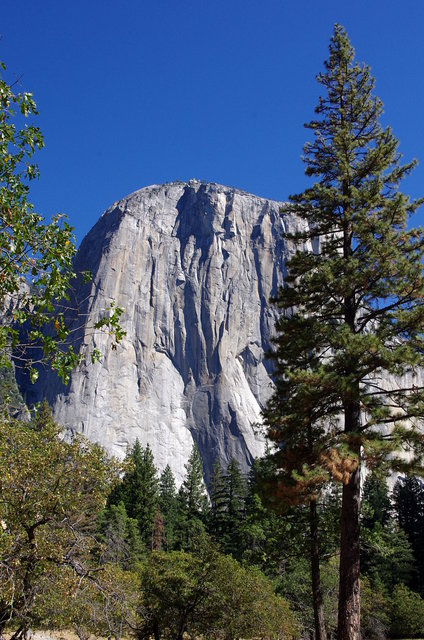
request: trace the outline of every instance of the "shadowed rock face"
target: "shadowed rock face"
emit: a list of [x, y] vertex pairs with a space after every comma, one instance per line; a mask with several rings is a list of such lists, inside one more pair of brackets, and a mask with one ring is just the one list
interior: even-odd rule
[[[78, 431], [116, 455], [122, 456], [137, 437], [144, 446], [149, 442], [160, 470], [169, 463], [179, 483], [194, 440], [202, 456], [207, 478], [217, 457], [224, 465], [235, 456], [244, 470], [263, 450], [263, 440], [253, 427], [260, 421], [260, 411], [271, 392], [270, 369], [263, 355], [270, 347], [276, 312], [268, 303], [283, 281], [286, 261], [290, 250], [282, 232], [297, 230], [296, 218], [280, 214], [281, 204], [218, 185], [192, 181], [144, 188], [116, 203], [106, 211], [84, 240], [77, 255], [76, 270], [91, 270], [95, 279], [89, 286], [77, 285], [76, 296], [87, 323], [75, 336], [76, 346], [86, 351], [97, 347], [103, 354], [102, 363], [88, 364], [74, 373], [67, 388], [62, 387], [54, 375], [41, 374], [38, 384], [27, 392], [29, 400], [47, 397], [53, 406], [56, 419], [68, 429]], [[108, 336], [91, 335], [87, 327], [95, 321], [112, 299], [125, 309], [122, 324], [127, 333], [122, 345], [112, 352]]]

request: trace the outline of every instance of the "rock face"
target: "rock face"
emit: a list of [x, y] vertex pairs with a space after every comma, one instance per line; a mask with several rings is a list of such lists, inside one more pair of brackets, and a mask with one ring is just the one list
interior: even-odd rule
[[[116, 203], [106, 211], [84, 240], [78, 252], [76, 270], [91, 270], [95, 280], [88, 286], [78, 285], [76, 294], [85, 324], [75, 338], [77, 348], [86, 349], [98, 348], [103, 355], [101, 363], [87, 364], [73, 375], [67, 388], [63, 387], [54, 375], [41, 375], [29, 401], [46, 396], [53, 405], [56, 419], [68, 429], [80, 432], [120, 457], [137, 437], [143, 446], [149, 442], [160, 470], [169, 462], [178, 482], [183, 479], [186, 462], [195, 441], [201, 453], [207, 478], [216, 458], [224, 465], [234, 456], [246, 470], [254, 457], [262, 454], [264, 443], [254, 426], [260, 422], [260, 412], [271, 391], [270, 366], [263, 354], [269, 349], [277, 312], [268, 303], [283, 281], [286, 260], [291, 250], [283, 236], [284, 231], [296, 231], [297, 223], [295, 217], [280, 214], [280, 204], [223, 186], [191, 181], [144, 188]], [[89, 328], [113, 298], [126, 311], [121, 321], [127, 335], [116, 351], [112, 351], [108, 336], [91, 335]]]

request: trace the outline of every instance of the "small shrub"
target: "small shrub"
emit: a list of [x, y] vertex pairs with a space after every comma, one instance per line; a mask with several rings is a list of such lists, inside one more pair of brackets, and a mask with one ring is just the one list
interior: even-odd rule
[[417, 637], [424, 635], [424, 601], [419, 594], [408, 589], [405, 585], [399, 584], [394, 589], [392, 599], [391, 625], [390, 632], [393, 637]]

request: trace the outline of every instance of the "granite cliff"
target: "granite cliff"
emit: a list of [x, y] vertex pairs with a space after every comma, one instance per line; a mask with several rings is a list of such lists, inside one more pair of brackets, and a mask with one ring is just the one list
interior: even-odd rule
[[[56, 419], [67, 429], [80, 432], [120, 457], [137, 437], [143, 445], [150, 444], [159, 469], [169, 463], [180, 483], [193, 442], [199, 447], [207, 477], [216, 458], [224, 464], [234, 456], [246, 471], [254, 457], [262, 453], [265, 442], [255, 427], [260, 421], [260, 411], [271, 390], [270, 365], [265, 358], [273, 332], [276, 311], [268, 302], [283, 282], [286, 260], [292, 250], [283, 236], [284, 231], [295, 231], [297, 222], [293, 216], [280, 213], [281, 204], [223, 186], [192, 181], [144, 188], [117, 202], [105, 212], [81, 244], [76, 261], [76, 271], [90, 270], [94, 276], [90, 285], [77, 284], [75, 294], [83, 324], [75, 334], [75, 347], [84, 350], [98, 348], [103, 355], [101, 363], [88, 363], [73, 374], [66, 389], [53, 374], [41, 373], [39, 383], [26, 391], [29, 402], [46, 396], [53, 406]], [[126, 310], [121, 322], [127, 334], [120, 347], [113, 352], [107, 336], [92, 335], [88, 328], [113, 299]]]

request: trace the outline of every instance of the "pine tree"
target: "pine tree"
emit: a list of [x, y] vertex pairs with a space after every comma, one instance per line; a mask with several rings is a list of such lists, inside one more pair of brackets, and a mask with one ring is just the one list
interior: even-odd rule
[[120, 566], [125, 570], [131, 569], [137, 561], [140, 561], [144, 550], [139, 530], [137, 521], [128, 517], [124, 503], [122, 501], [117, 505], [111, 505], [102, 511], [99, 518], [100, 539], [102, 543], [101, 560], [104, 564], [110, 562]]
[[210, 487], [210, 495], [211, 503], [208, 521], [208, 528], [209, 532], [219, 544], [224, 554], [231, 554], [235, 559], [240, 559], [243, 553], [243, 523], [245, 514], [246, 484], [238, 462], [233, 459], [228, 463], [225, 476], [218, 461], [214, 464]]
[[108, 501], [109, 506], [123, 502], [128, 516], [137, 521], [142, 539], [148, 549], [151, 545], [151, 539], [158, 502], [158, 485], [157, 470], [154, 463], [153, 454], [148, 444], [144, 450], [137, 439], [133, 447], [127, 455], [127, 462], [130, 470], [125, 473], [122, 481], [111, 494]]
[[161, 475], [159, 481], [159, 505], [163, 519], [166, 541], [166, 547], [172, 551], [174, 542], [174, 533], [176, 524], [177, 510], [177, 494], [174, 476], [168, 464]]
[[414, 556], [412, 548], [404, 531], [392, 517], [384, 525], [377, 521], [372, 528], [363, 527], [361, 531], [361, 572], [369, 577], [374, 585], [378, 587], [384, 586], [386, 593], [391, 593], [396, 584], [409, 584], [414, 573]]
[[221, 540], [225, 530], [226, 514], [226, 502], [224, 476], [223, 474], [222, 467], [217, 459], [214, 464], [209, 488], [210, 492], [210, 498], [211, 502], [208, 521], [208, 530], [212, 537], [218, 542]]
[[285, 571], [287, 551], [287, 546], [294, 538], [293, 532], [290, 528], [290, 524], [285, 509], [283, 515], [270, 507], [269, 500], [270, 496], [268, 492], [264, 497], [263, 492], [264, 476], [269, 477], [269, 457], [265, 456], [263, 459], [255, 459], [248, 475], [243, 523], [241, 527], [242, 533], [242, 544], [243, 560], [250, 565], [258, 566], [265, 573], [273, 577], [280, 575]]
[[177, 513], [176, 536], [177, 546], [181, 549], [185, 549], [190, 550], [197, 539], [205, 534], [205, 525], [208, 515], [208, 500], [203, 475], [203, 467], [199, 452], [194, 444], [188, 461], [185, 466], [186, 474], [177, 496]]
[[366, 479], [364, 483], [363, 489], [361, 511], [362, 512], [361, 521], [362, 526], [371, 529], [378, 523], [384, 526], [391, 516], [391, 502], [389, 494], [389, 488], [385, 478], [379, 478], [374, 474], [370, 474]]
[[187, 514], [189, 518], [197, 518], [203, 521], [208, 511], [208, 501], [205, 483], [203, 476], [203, 464], [197, 446], [193, 445], [191, 454], [185, 467], [186, 473], [182, 486], [182, 494]]
[[51, 409], [46, 399], [44, 399], [39, 406], [35, 414], [31, 424], [31, 427], [38, 431], [42, 431], [47, 425], [50, 426], [54, 425], [55, 423]]
[[[383, 107], [381, 101], [373, 95], [374, 82], [368, 66], [355, 62], [353, 49], [343, 27], [335, 25], [324, 72], [316, 77], [324, 92], [316, 108], [317, 118], [306, 125], [315, 138], [303, 148], [307, 175], [317, 179], [314, 185], [292, 199], [291, 209], [304, 223], [303, 230], [290, 236], [299, 249], [287, 264], [288, 276], [276, 302], [283, 312], [277, 325], [276, 351], [274, 356], [276, 389], [265, 414], [270, 436], [281, 448], [277, 458], [284, 481], [290, 475], [297, 490], [302, 489], [305, 500], [310, 500], [331, 477], [342, 483], [340, 574], [338, 640], [358, 640], [360, 621], [359, 557], [360, 553], [360, 470], [362, 461], [405, 469], [422, 466], [423, 438], [419, 425], [423, 410], [423, 391], [414, 375], [423, 362], [424, 292], [422, 266], [424, 239], [421, 229], [407, 230], [407, 221], [422, 201], [411, 201], [399, 191], [399, 182], [410, 173], [416, 162], [401, 165], [397, 141], [389, 128], [383, 129], [379, 122]], [[399, 376], [410, 373], [392, 389], [383, 381], [388, 376]]]
[[361, 507], [361, 573], [366, 575], [371, 579], [372, 585], [383, 586], [390, 594], [397, 583], [409, 583], [413, 570], [413, 555], [412, 548], [405, 533], [393, 517], [393, 511], [386, 479], [377, 477], [373, 472], [366, 478], [363, 489]]
[[415, 559], [416, 567], [416, 573], [411, 582], [410, 586], [424, 594], [424, 484], [418, 477], [413, 477], [399, 478], [394, 487], [393, 493], [393, 497], [395, 516], [400, 526], [405, 532], [412, 548]]
[[242, 473], [238, 462], [233, 458], [228, 464], [224, 481], [225, 491], [225, 506], [226, 516], [222, 544], [224, 553], [231, 554], [235, 559], [240, 559], [242, 554], [242, 525], [245, 513], [246, 483]]
[[[312, 599], [316, 640], [326, 640], [327, 634], [325, 623], [323, 593], [320, 568], [320, 537], [319, 533], [320, 521], [318, 503], [322, 496], [321, 492], [324, 482], [322, 474], [318, 468], [313, 467], [307, 471], [304, 463], [306, 459], [310, 461], [314, 454], [312, 436], [312, 424], [308, 416], [306, 427], [305, 442], [299, 441], [293, 446], [286, 441], [285, 446], [273, 454], [269, 451], [266, 457], [267, 462], [263, 470], [265, 474], [262, 479], [263, 491], [268, 501], [274, 500], [273, 508], [290, 510], [298, 521], [303, 523], [308, 530], [308, 549], [304, 549], [303, 540], [301, 546], [305, 555], [309, 555], [310, 563], [310, 572], [312, 587]], [[307, 503], [308, 507], [307, 517], [302, 507], [302, 503]], [[279, 504], [274, 503], [279, 498]]]

